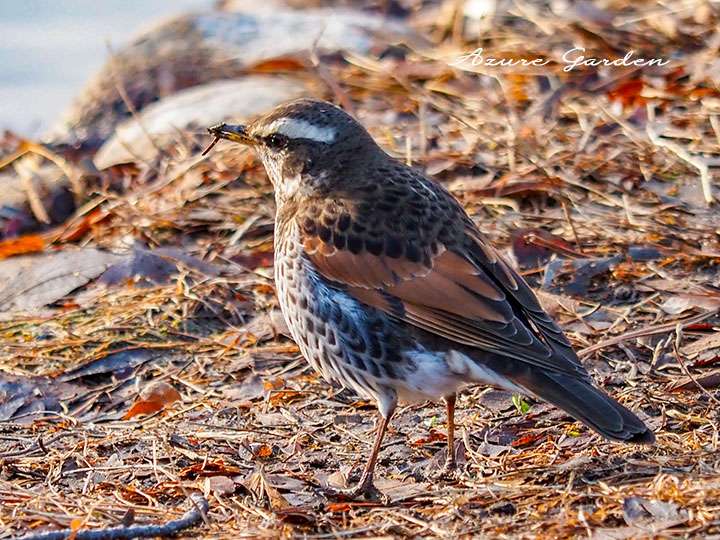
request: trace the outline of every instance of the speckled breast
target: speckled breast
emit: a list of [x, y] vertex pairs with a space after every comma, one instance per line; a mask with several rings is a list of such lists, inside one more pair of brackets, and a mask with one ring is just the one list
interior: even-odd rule
[[383, 394], [394, 393], [392, 380], [401, 378], [409, 367], [401, 353], [403, 344], [402, 331], [384, 314], [359, 302], [317, 273], [303, 252], [297, 227], [292, 223], [276, 230], [275, 263], [276, 288], [281, 308], [292, 335], [306, 359], [327, 380], [353, 389], [362, 396], [377, 399]]

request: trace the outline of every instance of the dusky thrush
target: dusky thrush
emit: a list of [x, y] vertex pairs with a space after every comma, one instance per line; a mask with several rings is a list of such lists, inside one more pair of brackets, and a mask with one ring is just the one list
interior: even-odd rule
[[385, 153], [358, 122], [338, 107], [323, 101], [303, 98], [280, 106], [246, 126], [221, 124], [208, 129], [212, 135], [251, 146], [257, 152], [274, 187], [276, 201], [275, 256], [275, 280], [280, 306], [292, 335], [309, 364], [325, 378], [376, 402], [380, 413], [374, 446], [358, 485], [349, 490], [334, 490], [349, 497], [376, 493], [372, 477], [384, 433], [398, 403], [445, 399], [448, 419], [446, 468], [454, 468], [454, 410], [457, 391], [469, 384], [491, 385], [511, 392], [533, 395], [559, 407], [609, 440], [650, 444], [655, 436], [638, 417], [594, 385], [560, 328], [540, 306], [536, 297], [522, 277], [492, 247], [462, 207], [444, 187]]

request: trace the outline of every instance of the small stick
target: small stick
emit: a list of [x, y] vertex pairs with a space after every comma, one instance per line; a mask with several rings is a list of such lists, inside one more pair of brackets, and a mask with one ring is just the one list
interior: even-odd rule
[[221, 137], [216, 136], [214, 139], [207, 148], [203, 151], [201, 155], [203, 156], [207, 155], [210, 151], [221, 139]]
[[24, 155], [29, 152], [29, 148], [21, 144], [18, 150], [6, 157], [0, 160], [0, 169], [4, 168], [18, 159]]
[[135, 105], [127, 92], [126, 87], [122, 78], [118, 64], [119, 62], [108, 40], [106, 47], [109, 54], [112, 80], [121, 99], [147, 139], [159, 155], [163, 155], [163, 151], [158, 146], [143, 122]]
[[680, 347], [682, 339], [683, 333], [682, 334], [683, 325], [679, 322], [675, 328], [675, 339], [673, 342], [673, 347], [676, 357], [676, 359], [680, 365], [683, 371], [692, 382], [713, 402], [720, 405], [720, 400], [719, 400], [703, 386], [699, 383], [695, 377], [691, 373], [685, 363], [680, 352]]
[[718, 121], [718, 115], [712, 113], [709, 117], [711, 126], [715, 134], [717, 141], [717, 142], [720, 147], [720, 121]]
[[667, 149], [683, 161], [697, 169], [699, 173], [701, 186], [704, 198], [709, 207], [715, 200], [713, 193], [711, 182], [711, 178], [707, 162], [701, 157], [693, 155], [684, 148], [670, 141], [661, 138], [654, 130], [652, 124], [654, 121], [654, 110], [648, 103], [647, 107], [648, 115], [648, 122], [646, 125], [646, 132], [649, 139], [655, 146], [662, 147]]
[[[662, 334], [673, 331], [677, 323], [672, 322], [652, 327], [643, 328], [610, 338], [584, 349], [577, 351], [578, 356], [582, 358], [593, 352], [621, 343], [627, 340], [636, 338]], [[706, 312], [697, 316], [680, 321], [683, 327], [700, 322], [717, 314], [720, 310], [715, 309]]]
[[579, 253], [584, 254], [580, 240], [576, 229], [568, 208], [566, 202], [563, 200], [561, 204], [566, 220], [569, 225], [579, 252]]
[[20, 179], [22, 188], [26, 195], [29, 206], [36, 220], [41, 223], [45, 224], [49, 224], [51, 220], [43, 204], [42, 200], [34, 183], [32, 173], [17, 166], [17, 162], [15, 165], [15, 169]]
[[73, 435], [73, 432], [65, 431], [57, 434], [46, 441], [42, 441], [42, 436], [39, 436], [31, 445], [24, 449], [0, 454], [0, 459], [5, 460], [11, 458], [24, 456], [32, 453], [39, 449], [40, 450], [47, 454], [47, 447], [53, 444], [57, 441], [67, 436]]
[[80, 180], [80, 175], [76, 169], [64, 158], [56, 153], [46, 146], [29, 140], [24, 140], [22, 144], [26, 147], [28, 151], [37, 154], [54, 163], [67, 177], [76, 197], [80, 197], [84, 194], [83, 186]]
[[352, 103], [347, 95], [338, 83], [333, 77], [327, 67], [321, 63], [318, 53], [318, 49], [319, 43], [327, 26], [323, 26], [313, 43], [310, 49], [310, 60], [317, 74], [322, 81], [333, 93], [338, 103], [350, 114], [354, 114], [354, 108]]
[[148, 538], [172, 536], [183, 530], [193, 526], [202, 520], [209, 508], [208, 501], [200, 494], [194, 493], [189, 496], [192, 506], [180, 519], [170, 521], [161, 525], [154, 525], [118, 526], [104, 529], [75, 531], [71, 529], [26, 535], [15, 540], [66, 540], [70, 538], [77, 540], [130, 540], [136, 538]]

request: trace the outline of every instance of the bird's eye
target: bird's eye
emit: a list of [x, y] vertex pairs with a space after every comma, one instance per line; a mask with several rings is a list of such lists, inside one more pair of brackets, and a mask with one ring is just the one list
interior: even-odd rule
[[287, 145], [288, 139], [285, 135], [274, 133], [276, 134], [269, 135], [266, 139], [266, 143], [268, 147], [275, 149], [281, 149]]

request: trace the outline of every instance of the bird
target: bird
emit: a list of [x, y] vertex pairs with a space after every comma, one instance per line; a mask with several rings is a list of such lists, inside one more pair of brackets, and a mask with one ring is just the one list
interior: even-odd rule
[[558, 407], [609, 440], [637, 444], [654, 444], [654, 434], [636, 415], [596, 386], [558, 324], [542, 309], [532, 289], [490, 242], [460, 204], [441, 184], [386, 153], [360, 123], [342, 109], [324, 100], [305, 98], [285, 103], [245, 125], [224, 123], [207, 128], [215, 143], [224, 139], [254, 148], [273, 186], [276, 201], [274, 275], [279, 305], [293, 338], [307, 362], [329, 382], [338, 384], [377, 404], [379, 414], [373, 448], [357, 484], [346, 489], [325, 488], [330, 496], [375, 498], [380, 494], [374, 483], [374, 470], [386, 430], [398, 404], [444, 400], [447, 416], [447, 452], [443, 471], [455, 471], [454, 418], [457, 393], [469, 385], [486, 385], [538, 398]]

